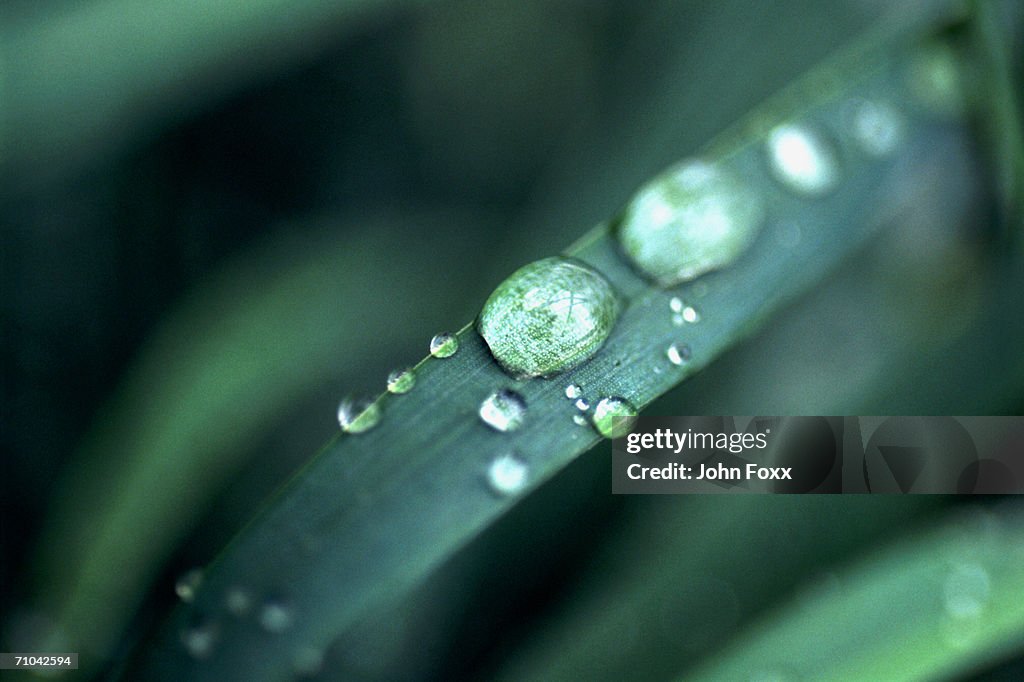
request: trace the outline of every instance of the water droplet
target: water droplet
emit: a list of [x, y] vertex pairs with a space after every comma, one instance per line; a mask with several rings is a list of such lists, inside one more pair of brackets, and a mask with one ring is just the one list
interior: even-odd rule
[[190, 656], [197, 659], [207, 659], [212, 654], [220, 631], [213, 622], [205, 622], [183, 629], [180, 634], [181, 642]]
[[565, 392], [565, 397], [571, 400], [574, 400], [582, 396], [582, 388], [577, 384], [571, 384], [566, 387]]
[[434, 336], [431, 341], [430, 346], [430, 351], [431, 355], [437, 358], [446, 358], [450, 357], [456, 353], [459, 347], [459, 342], [457, 336], [448, 332], [444, 332]]
[[838, 161], [832, 148], [821, 135], [806, 126], [795, 124], [784, 124], [776, 127], [769, 132], [767, 144], [772, 170], [778, 180], [797, 193], [814, 196], [826, 193], [837, 184], [839, 177]]
[[228, 590], [225, 596], [225, 606], [230, 614], [240, 617], [247, 615], [250, 611], [252, 606], [252, 600], [248, 592], [238, 587], [233, 587]]
[[509, 389], [502, 389], [493, 393], [482, 402], [478, 413], [484, 422], [496, 430], [503, 432], [513, 431], [519, 428], [525, 420], [526, 404], [521, 395]]
[[619, 438], [630, 432], [634, 426], [637, 416], [637, 410], [629, 401], [620, 397], [604, 397], [597, 403], [592, 418], [595, 429], [606, 438]]
[[522, 460], [511, 454], [505, 454], [494, 459], [488, 467], [487, 477], [490, 487], [496, 492], [502, 495], [514, 495], [524, 489], [528, 481], [528, 465]]
[[313, 646], [301, 646], [295, 652], [292, 660], [293, 670], [297, 675], [306, 677], [318, 675], [323, 666], [324, 654], [322, 650]]
[[387, 379], [387, 387], [388, 391], [394, 394], [403, 394], [408, 392], [414, 387], [416, 380], [415, 371], [411, 368], [405, 368], [403, 369], [395, 370], [390, 373]]
[[732, 262], [750, 245], [760, 228], [764, 213], [759, 195], [737, 178], [718, 166], [699, 160], [687, 160], [672, 167], [639, 190], [624, 212], [618, 235], [623, 250], [638, 268], [663, 286], [690, 280], [706, 272], [724, 267]]
[[673, 365], [680, 366], [687, 364], [690, 360], [692, 355], [690, 347], [685, 344], [672, 344], [667, 349], [666, 354], [669, 360]]
[[259, 614], [259, 622], [262, 628], [268, 632], [278, 634], [287, 630], [292, 626], [294, 618], [291, 608], [287, 604], [279, 600], [273, 599], [265, 602], [262, 607]]
[[184, 603], [192, 603], [203, 579], [203, 570], [196, 568], [185, 572], [176, 582], [175, 587], [175, 591], [177, 595]]
[[582, 415], [578, 414], [573, 416], [573, 422], [580, 426], [586, 426], [588, 422], [586, 418]]
[[496, 288], [485, 304], [478, 320], [478, 329], [496, 359], [506, 371], [518, 377], [549, 376], [569, 369], [589, 359], [603, 344], [614, 326], [620, 307], [611, 286], [604, 277], [582, 262], [560, 257], [550, 257], [531, 263], [517, 270]]
[[701, 318], [699, 313], [694, 307], [687, 305], [680, 297], [673, 297], [669, 302], [669, 307], [673, 314], [672, 321], [675, 326], [681, 326], [685, 323], [689, 323], [694, 324], [700, 321]]
[[971, 618], [980, 616], [986, 605], [990, 591], [990, 579], [986, 570], [980, 565], [973, 563], [962, 563], [954, 566], [944, 582], [943, 591], [944, 604], [948, 614], [955, 618]]
[[586, 412], [590, 406], [589, 402], [584, 398], [579, 398], [574, 403], [575, 407], [582, 412]]
[[364, 432], [376, 426], [380, 420], [381, 413], [379, 408], [375, 402], [368, 399], [350, 397], [342, 400], [339, 405], [337, 412], [338, 421], [343, 431], [354, 434]]
[[903, 122], [898, 112], [887, 103], [864, 100], [855, 104], [852, 116], [852, 134], [859, 147], [867, 154], [873, 156], [884, 156], [894, 151], [902, 139], [903, 131]]

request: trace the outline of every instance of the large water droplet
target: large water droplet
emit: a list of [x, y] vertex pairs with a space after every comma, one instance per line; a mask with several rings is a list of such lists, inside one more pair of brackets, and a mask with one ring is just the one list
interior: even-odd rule
[[861, 149], [867, 154], [873, 156], [884, 156], [894, 151], [902, 139], [903, 131], [903, 122], [898, 112], [886, 103], [864, 100], [856, 103], [852, 111], [851, 130], [853, 138]]
[[832, 147], [819, 133], [808, 127], [796, 124], [783, 124], [772, 129], [768, 136], [767, 145], [772, 170], [777, 179], [792, 190], [800, 194], [815, 196], [826, 193], [836, 185], [839, 179], [839, 170], [838, 161]]
[[501, 389], [487, 397], [481, 404], [479, 411], [479, 415], [484, 422], [496, 430], [503, 432], [513, 431], [519, 428], [525, 420], [526, 408], [525, 400], [517, 393], [508, 389]]
[[687, 364], [690, 361], [692, 353], [690, 347], [685, 344], [671, 344], [666, 351], [666, 356], [673, 365], [680, 366]]
[[946, 578], [943, 588], [944, 605], [948, 614], [955, 618], [970, 618], [980, 616], [985, 607], [989, 597], [990, 589], [990, 579], [987, 571], [980, 565], [973, 563], [963, 563], [955, 565]]
[[511, 454], [504, 454], [494, 459], [488, 467], [487, 476], [488, 482], [493, 491], [501, 495], [514, 495], [524, 489], [528, 481], [529, 470], [527, 464], [516, 456]]
[[176, 582], [175, 587], [175, 591], [178, 597], [185, 603], [191, 603], [194, 599], [203, 579], [203, 570], [196, 568], [185, 572]]
[[506, 371], [518, 377], [549, 376], [569, 369], [592, 357], [608, 337], [616, 321], [619, 305], [611, 286], [600, 274], [582, 262], [560, 257], [550, 257], [531, 263], [519, 269], [498, 286], [485, 303], [478, 321], [478, 329], [496, 359]]
[[411, 368], [405, 368], [403, 369], [395, 370], [390, 373], [387, 379], [387, 387], [388, 391], [394, 394], [403, 394], [408, 392], [414, 387], [416, 380], [415, 371]]
[[447, 332], [436, 334], [432, 339], [430, 345], [430, 351], [431, 355], [437, 358], [446, 358], [450, 357], [456, 353], [459, 347], [459, 342], [457, 336]]
[[293, 611], [287, 603], [277, 599], [266, 600], [261, 609], [259, 615], [259, 622], [262, 628], [268, 632], [278, 634], [287, 630], [292, 626], [294, 619]]
[[181, 642], [190, 656], [197, 659], [208, 659], [212, 654], [219, 634], [219, 630], [214, 622], [203, 622], [183, 629], [180, 634]]
[[338, 421], [343, 431], [354, 434], [364, 432], [376, 426], [380, 420], [381, 413], [379, 408], [375, 402], [369, 399], [355, 398], [350, 397], [342, 400], [339, 405], [337, 412]]
[[592, 419], [592, 423], [597, 431], [606, 438], [618, 438], [627, 434], [632, 430], [638, 414], [636, 408], [626, 399], [619, 397], [605, 397], [600, 400], [595, 407]]
[[759, 195], [737, 178], [718, 166], [699, 160], [687, 160], [669, 169], [641, 189], [627, 207], [618, 230], [618, 237], [623, 250], [638, 268], [660, 284], [666, 286], [693, 279], [703, 273], [729, 265], [750, 245], [760, 228], [763, 217], [763, 207]]

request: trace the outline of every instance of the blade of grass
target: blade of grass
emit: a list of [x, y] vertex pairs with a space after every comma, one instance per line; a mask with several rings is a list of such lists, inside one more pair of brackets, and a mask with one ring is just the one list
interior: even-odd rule
[[[109, 651], [164, 560], [227, 479], [244, 461], [248, 445], [272, 428], [282, 408], [331, 377], [351, 375], [360, 364], [374, 362], [375, 347], [362, 343], [368, 335], [387, 348], [392, 342], [391, 325], [396, 316], [413, 324], [438, 324], [440, 308], [426, 306], [394, 289], [394, 282], [367, 253], [392, 252], [390, 264], [408, 271], [446, 307], [459, 299], [463, 287], [458, 279], [440, 277], [448, 261], [438, 258], [427, 268], [396, 224], [436, 225], [435, 235], [463, 221], [485, 225], [486, 217], [440, 212], [361, 218], [353, 229], [337, 223], [297, 240], [279, 237], [246, 254], [182, 302], [144, 348], [109, 405], [99, 415], [57, 488], [54, 505], [37, 546], [34, 575], [36, 607], [55, 618], [55, 625], [83, 656], [83, 669], [98, 664]], [[447, 252], [450, 258], [466, 258], [481, 246], [465, 238]]]
[[[154, 679], [219, 679], [229, 674], [254, 679], [277, 679], [290, 673], [298, 650], [323, 650], [334, 638], [389, 599], [410, 589], [515, 503], [514, 496], [497, 494], [486, 486], [486, 468], [494, 457], [514, 451], [528, 466], [528, 489], [537, 486], [599, 440], [593, 431], [572, 421], [575, 409], [563, 394], [566, 383], [580, 383], [589, 399], [618, 394], [642, 407], [705, 365], [860, 248], [877, 230], [905, 210], [902, 179], [916, 177], [953, 132], [907, 99], [900, 47], [908, 37], [889, 34], [888, 39], [849, 52], [789, 91], [713, 148], [714, 159], [750, 181], [763, 195], [773, 218], [748, 253], [732, 267], [670, 291], [654, 289], [622, 260], [608, 224], [600, 226], [567, 251], [599, 269], [623, 296], [627, 305], [605, 347], [594, 359], [555, 380], [513, 381], [497, 367], [477, 333], [468, 327], [459, 333], [461, 348], [452, 359], [425, 359], [417, 368], [417, 386], [409, 395], [380, 397], [381, 423], [369, 432], [337, 438], [312, 460], [212, 565], [194, 602], [178, 608], [157, 641], [144, 655], [137, 670]], [[835, 137], [844, 166], [841, 185], [825, 200], [815, 202], [795, 197], [770, 179], [760, 144], [769, 125], [795, 117], [816, 122]], [[843, 127], [845, 107], [853, 97], [882, 97], [904, 108], [909, 121], [900, 148], [889, 159], [869, 160], [858, 154]], [[497, 434], [475, 417], [481, 400], [501, 387], [515, 387], [529, 406], [526, 422], [515, 434]], [[687, 335], [694, 354], [688, 367], [672, 368], [663, 354], [680, 333], [670, 322], [668, 301], [675, 294], [697, 303], [704, 319]], [[241, 588], [256, 600], [255, 619], [234, 620], [224, 603], [227, 595]], [[215, 640], [203, 657], [193, 658], [183, 644], [198, 628]], [[806, 228], [800, 241], [780, 240], [778, 230], [795, 221]], [[287, 612], [286, 627], [276, 615]]]
[[947, 523], [899, 543], [841, 572], [830, 587], [800, 599], [749, 630], [714, 660], [687, 674], [686, 680], [757, 679], [761, 677], [827, 680], [882, 679], [897, 681], [946, 678], [970, 672], [977, 664], [1020, 651], [1024, 646], [1024, 549], [1024, 509], [1017, 503], [995, 513], [983, 513], [977, 517], [954, 515]]

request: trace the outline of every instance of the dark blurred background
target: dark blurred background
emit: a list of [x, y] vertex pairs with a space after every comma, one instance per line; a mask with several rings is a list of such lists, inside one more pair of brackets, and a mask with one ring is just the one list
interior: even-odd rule
[[[37, 542], [89, 543], [89, 525], [118, 499], [143, 499], [156, 488], [124, 491], [123, 481], [166, 483], [168, 499], [141, 549], [120, 565], [151, 595], [134, 617], [136, 639], [173, 603], [175, 577], [210, 560], [272, 490], [335, 433], [334, 406], [345, 392], [379, 392], [388, 371], [422, 358], [431, 334], [470, 321], [494, 284], [519, 264], [560, 250], [594, 224], [614, 214], [640, 183], [672, 161], [698, 151], [711, 137], [843, 43], [866, 30], [890, 4], [881, 0], [668, 2], [354, 0], [348, 3], [311, 1], [15, 0], [0, 7], [0, 199], [2, 319], [0, 597], [4, 642], [28, 641], [48, 624], [33, 605], [60, 574]], [[986, 126], [971, 116], [964, 123], [973, 141], [941, 207], [838, 272], [835, 280], [654, 409], [662, 414], [1020, 413], [1023, 405], [1019, 308], [994, 317], [976, 304], [1002, 267], [1001, 209]], [[642, 516], [649, 501], [605, 500], [605, 469], [585, 463], [566, 487], [599, 528], [620, 511]], [[966, 378], [933, 372], [943, 355], [989, 342]], [[524, 630], [532, 615], [519, 612], [496, 624], [478, 651], [501, 650], [500, 623]], [[1020, 52], [1019, 11], [1003, 9], [1007, 42]], [[562, 542], [551, 532], [566, 567], [595, 549]], [[561, 583], [535, 578], [533, 597], [553, 600]], [[923, 375], [938, 383], [924, 395], [914, 390]], [[874, 526], [850, 527], [849, 546]], [[519, 515], [550, 508], [543, 496]], [[944, 3], [920, 3], [923, 16]], [[787, 351], [766, 361], [766, 347]]]

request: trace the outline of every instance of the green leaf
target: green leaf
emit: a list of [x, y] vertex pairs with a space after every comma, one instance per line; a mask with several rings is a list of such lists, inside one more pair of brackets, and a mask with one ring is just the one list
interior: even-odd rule
[[[590, 425], [578, 423], [579, 410], [566, 396], [567, 385], [579, 385], [587, 402], [616, 395], [641, 408], [712, 361], [861, 248], [877, 231], [910, 210], [905, 181], [925, 175], [953, 157], [962, 132], [915, 97], [907, 82], [912, 51], [904, 47], [922, 26], [891, 21], [884, 32], [820, 68], [708, 148], [707, 157], [760, 191], [769, 219], [749, 249], [731, 266], [670, 290], [657, 288], [625, 261], [615, 238], [615, 221], [597, 227], [566, 252], [602, 273], [623, 300], [623, 309], [603, 348], [591, 360], [555, 378], [518, 381], [503, 372], [471, 325], [459, 332], [460, 350], [450, 358], [427, 358], [416, 367], [417, 382], [411, 393], [379, 397], [380, 424], [362, 433], [341, 435], [311, 461], [211, 566], [194, 602], [180, 607], [140, 663], [140, 671], [155, 678], [222, 679], [230, 675], [252, 680], [275, 679], [291, 674], [298, 651], [323, 651], [334, 639], [418, 584], [514, 505], [518, 495], [539, 486], [600, 439]], [[825, 196], [811, 199], [773, 180], [763, 144], [774, 126], [794, 120], [821, 129], [840, 162], [837, 186]], [[887, 102], [904, 117], [898, 144], [886, 155], [869, 154], [848, 126], [850, 106], [864, 99]], [[513, 433], [497, 433], [476, 416], [483, 399], [502, 388], [516, 391], [528, 406], [522, 426]], [[495, 485], [488, 473], [493, 462], [511, 457], [522, 464], [525, 487]], [[256, 603], [251, 620], [238, 621], [224, 602], [241, 589]], [[693, 308], [700, 320], [679, 326], [672, 316], [675, 297]], [[670, 362], [667, 349], [682, 342], [688, 346], [687, 362]], [[198, 632], [212, 642], [207, 649], [182, 646]], [[956, 184], [963, 175], [949, 173], [945, 181]], [[277, 614], [287, 611], [286, 627]]]

